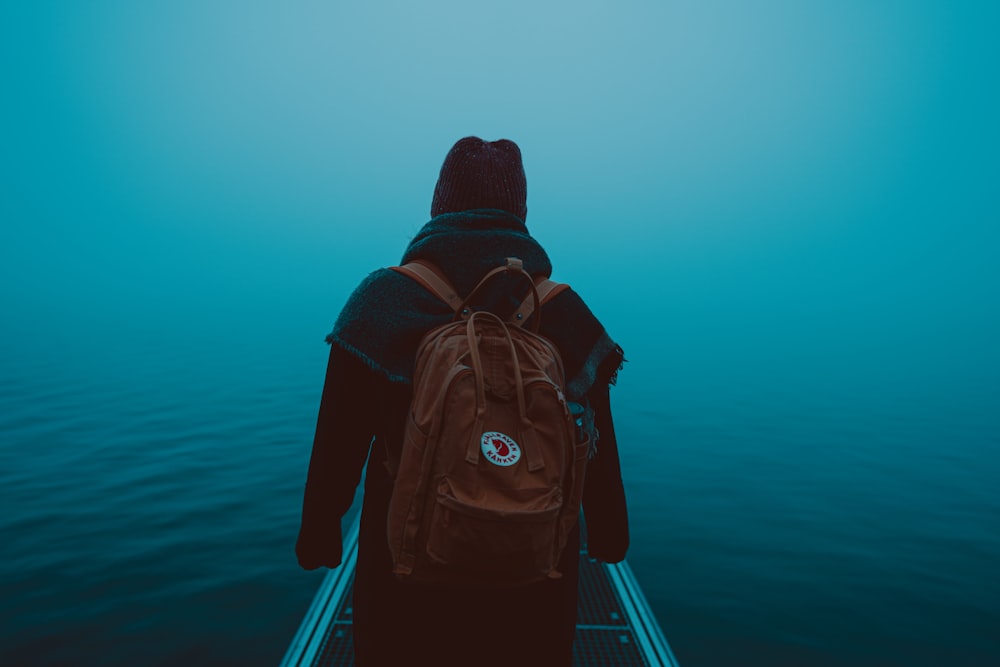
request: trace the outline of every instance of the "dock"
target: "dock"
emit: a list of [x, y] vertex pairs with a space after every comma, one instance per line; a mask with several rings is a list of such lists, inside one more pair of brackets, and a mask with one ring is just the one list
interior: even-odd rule
[[[677, 662], [627, 562], [609, 564], [590, 559], [586, 554], [585, 531], [581, 531], [579, 598], [573, 660], [574, 667], [679, 667]], [[353, 665], [352, 620], [352, 589], [357, 555], [358, 521], [356, 517], [344, 539], [344, 559], [340, 567], [328, 571], [282, 661], [281, 667], [349, 667]]]

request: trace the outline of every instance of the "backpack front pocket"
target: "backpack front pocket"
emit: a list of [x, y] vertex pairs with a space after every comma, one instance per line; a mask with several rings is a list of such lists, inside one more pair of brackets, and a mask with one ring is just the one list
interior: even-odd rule
[[501, 497], [488, 498], [467, 493], [453, 480], [442, 478], [439, 484], [427, 544], [427, 555], [437, 563], [499, 583], [543, 578], [555, 568], [556, 547], [559, 515], [562, 507], [562, 493], [559, 487], [504, 490]]

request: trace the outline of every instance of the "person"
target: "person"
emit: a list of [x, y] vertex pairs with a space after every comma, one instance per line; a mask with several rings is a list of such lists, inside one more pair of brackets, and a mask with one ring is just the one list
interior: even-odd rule
[[[580, 526], [572, 532], [559, 564], [560, 578], [508, 588], [464, 588], [401, 583], [393, 574], [386, 528], [388, 506], [393, 483], [385, 463], [390, 451], [398, 459], [412, 391], [410, 385], [417, 345], [425, 332], [452, 319], [450, 308], [409, 277], [381, 268], [364, 279], [348, 300], [327, 339], [331, 347], [306, 483], [296, 553], [301, 568], [337, 567], [342, 558], [340, 521], [352, 504], [363, 470], [365, 479], [353, 597], [353, 634], [356, 665], [570, 665], [576, 621]], [[550, 276], [552, 269], [548, 255], [526, 229], [526, 181], [520, 149], [513, 141], [467, 137], [457, 141], [445, 157], [433, 195], [430, 219], [407, 246], [400, 264], [417, 259], [429, 260], [439, 267], [460, 294], [467, 295], [485, 273], [511, 257], [521, 257], [525, 269], [534, 276]], [[587, 466], [582, 504], [590, 557], [613, 563], [624, 559], [629, 539], [627, 513], [609, 392], [623, 363], [623, 353], [575, 291], [566, 288], [541, 308], [541, 334], [557, 345], [566, 371], [568, 398], [586, 405], [585, 425], [597, 445]]]

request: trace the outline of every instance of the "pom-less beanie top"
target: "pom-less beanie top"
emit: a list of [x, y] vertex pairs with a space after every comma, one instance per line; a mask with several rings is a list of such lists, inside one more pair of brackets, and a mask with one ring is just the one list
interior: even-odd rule
[[435, 217], [442, 214], [482, 208], [502, 209], [525, 220], [527, 211], [526, 200], [526, 180], [520, 150], [514, 142], [504, 139], [488, 142], [476, 137], [466, 137], [457, 141], [445, 158], [435, 189], [431, 209], [431, 216]]

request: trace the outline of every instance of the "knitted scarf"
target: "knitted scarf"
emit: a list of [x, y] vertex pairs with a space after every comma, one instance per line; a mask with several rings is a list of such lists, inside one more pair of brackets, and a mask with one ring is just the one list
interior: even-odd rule
[[[371, 368], [393, 382], [411, 384], [418, 342], [431, 329], [452, 320], [451, 308], [410, 278], [389, 269], [379, 269], [368, 275], [351, 295], [326, 340], [361, 359]], [[543, 248], [530, 236], [521, 218], [500, 210], [479, 209], [437, 216], [424, 225], [404, 252], [401, 264], [417, 259], [430, 260], [442, 270], [460, 295], [467, 295], [488, 271], [504, 264], [507, 257], [519, 257], [530, 275], [551, 276], [551, 263]], [[540, 333], [554, 343], [562, 357], [568, 383], [565, 391], [570, 400], [581, 401], [595, 382], [613, 383], [623, 361], [621, 349], [611, 340], [600, 323], [574, 291], [567, 288], [542, 307]], [[510, 280], [505, 276], [498, 276], [495, 281]]]

